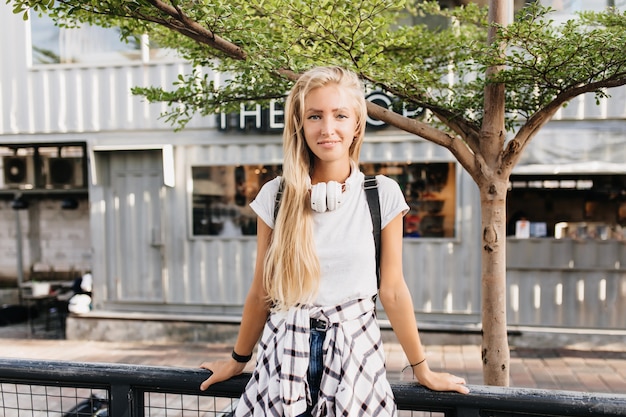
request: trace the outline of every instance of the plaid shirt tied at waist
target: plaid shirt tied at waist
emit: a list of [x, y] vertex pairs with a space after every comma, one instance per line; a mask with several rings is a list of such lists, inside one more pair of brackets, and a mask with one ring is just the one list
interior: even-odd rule
[[391, 388], [386, 377], [385, 360], [380, 331], [374, 315], [374, 302], [370, 299], [358, 299], [332, 307], [302, 306], [294, 307], [285, 312], [271, 314], [265, 326], [258, 350], [256, 367], [235, 412], [235, 416], [276, 416], [295, 417], [305, 412], [311, 400], [308, 387], [307, 374], [309, 359], [310, 318], [328, 321], [328, 327], [323, 347], [324, 356], [323, 360], [324, 366], [318, 402], [312, 412], [313, 417], [332, 416], [348, 416], [352, 417], [369, 416], [383, 417], [396, 415], [396, 408]]

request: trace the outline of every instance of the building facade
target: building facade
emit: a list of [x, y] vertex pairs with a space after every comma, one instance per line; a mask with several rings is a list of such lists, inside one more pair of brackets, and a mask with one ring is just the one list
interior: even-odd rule
[[[242, 107], [240, 113], [192, 120], [184, 130], [177, 132], [158, 117], [165, 105], [147, 103], [130, 93], [131, 86], [169, 85], [190, 69], [186, 62], [142, 44], [129, 51], [104, 44], [108, 36], [84, 32], [81, 43], [65, 41], [51, 64], [38, 46], [50, 40], [34, 38], [32, 25], [42, 24], [13, 15], [8, 5], [0, 5], [0, 19], [5, 34], [14, 40], [0, 44], [0, 109], [0, 151], [2, 162], [0, 185], [0, 276], [5, 281], [27, 281], [39, 276], [71, 278], [89, 270], [94, 277], [93, 313], [126, 315], [136, 313], [184, 316], [239, 316], [255, 265], [255, 220], [247, 206], [263, 183], [281, 172], [280, 102], [267, 109]], [[509, 316], [510, 324], [625, 328], [626, 262], [623, 227], [626, 124], [626, 88], [612, 90], [613, 97], [596, 106], [593, 97], [583, 96], [571, 103], [535, 138], [513, 178], [508, 212], [524, 212], [533, 236], [508, 238]], [[372, 173], [384, 173], [399, 181], [412, 211], [405, 217], [404, 270], [419, 320], [450, 323], [476, 324], [480, 323], [480, 205], [477, 187], [448, 151], [420, 138], [386, 127], [371, 119], [362, 152], [362, 169]], [[594, 184], [617, 183], [618, 198], [609, 202], [602, 197], [589, 202], [589, 212], [601, 237], [591, 236], [586, 199], [580, 216], [558, 201], [580, 202], [576, 183], [591, 180]], [[388, 96], [375, 91], [367, 98], [384, 104]], [[556, 224], [570, 235], [555, 237]], [[565, 165], [576, 174], [560, 177]], [[587, 235], [571, 235], [572, 230], [584, 230]], [[88, 54], [96, 49], [107, 54]]]

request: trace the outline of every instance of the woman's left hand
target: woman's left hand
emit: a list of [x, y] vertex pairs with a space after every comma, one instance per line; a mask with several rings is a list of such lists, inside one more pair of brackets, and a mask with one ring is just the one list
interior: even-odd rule
[[464, 394], [469, 393], [469, 389], [466, 385], [465, 379], [449, 373], [432, 371], [426, 366], [422, 369], [418, 369], [421, 367], [417, 367], [412, 370], [419, 383], [432, 390], [439, 391], [455, 391]]

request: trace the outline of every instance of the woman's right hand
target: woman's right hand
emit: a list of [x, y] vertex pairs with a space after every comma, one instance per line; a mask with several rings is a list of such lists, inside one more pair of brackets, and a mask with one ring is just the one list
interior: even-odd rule
[[230, 358], [225, 360], [210, 362], [204, 362], [199, 366], [204, 369], [210, 370], [213, 373], [200, 385], [200, 389], [204, 391], [214, 384], [231, 378], [238, 375], [242, 374], [247, 364], [238, 362]]

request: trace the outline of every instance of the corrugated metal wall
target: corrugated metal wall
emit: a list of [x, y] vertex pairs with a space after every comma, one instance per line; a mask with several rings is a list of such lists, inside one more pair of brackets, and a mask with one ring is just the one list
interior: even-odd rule
[[[24, 77], [10, 94], [2, 94], [3, 108], [12, 110], [2, 112], [3, 121], [0, 122], [0, 134], [93, 132], [118, 130], [125, 131], [163, 129], [171, 130], [171, 126], [167, 125], [157, 116], [166, 109], [164, 104], [151, 104], [139, 97], [133, 96], [130, 91], [131, 87], [157, 85], [168, 89], [178, 74], [190, 69], [181, 62], [157, 65], [139, 65], [120, 67], [65, 67], [41, 68], [27, 71]], [[190, 128], [196, 127], [191, 123]]]
[[562, 239], [508, 239], [507, 246], [508, 317], [511, 324], [598, 328], [616, 328], [623, 329], [626, 325], [626, 244], [618, 240], [605, 241]]
[[[260, 141], [249, 139], [247, 144], [235, 145], [223, 142], [223, 134], [216, 134], [214, 145], [209, 138], [207, 145], [175, 146], [176, 186], [172, 188], [162, 186], [162, 243], [159, 247], [163, 258], [162, 288], [157, 288], [160, 282], [140, 279], [141, 275], [129, 265], [123, 268], [119, 257], [135, 254], [119, 250], [120, 243], [114, 232], [116, 223], [111, 219], [121, 216], [110, 211], [120, 212], [123, 204], [114, 200], [120, 191], [115, 188], [129, 188], [124, 194], [146, 192], [146, 184], [140, 182], [133, 186], [127, 175], [123, 185], [108, 182], [98, 186], [102, 191], [92, 193], [92, 205], [106, 208], [92, 211], [93, 235], [106, 237], [103, 241], [94, 242], [98, 259], [106, 259], [101, 268], [106, 271], [106, 296], [98, 298], [99, 307], [107, 309], [136, 311], [186, 313], [239, 314], [252, 277], [255, 262], [256, 244], [255, 237], [191, 237], [189, 227], [191, 188], [188, 183], [192, 166], [257, 163], [269, 164], [281, 161], [282, 149], [278, 138]], [[453, 239], [406, 239], [404, 258], [407, 281], [413, 292], [417, 312], [447, 314], [470, 315], [464, 320], [475, 321], [479, 310], [480, 266], [477, 245], [473, 244], [471, 236], [476, 236], [480, 221], [472, 208], [478, 204], [476, 188], [469, 176], [457, 169], [457, 237]], [[364, 155], [377, 161], [407, 161], [406, 156], [428, 154], [432, 160], [452, 160], [445, 150], [417, 138], [400, 140], [390, 137], [371, 139], [364, 147]], [[112, 176], [117, 176], [115, 165], [140, 165], [141, 152], [97, 152], [96, 163], [110, 171]], [[142, 297], [132, 299], [120, 296], [121, 292], [138, 286], [152, 286]], [[145, 232], [136, 220], [128, 225], [130, 234], [142, 236]], [[150, 295], [160, 294], [160, 290], [165, 300], [161, 303]], [[137, 245], [150, 249], [144, 239], [143, 243], [138, 240]], [[157, 152], [152, 155], [159, 160]]]
[[[150, 104], [139, 97], [131, 96], [130, 89], [136, 86], [160, 86], [168, 89], [180, 73], [190, 73], [190, 66], [182, 61], [174, 61], [149, 64], [136, 63], [125, 65], [107, 66], [106, 62], [96, 65], [41, 65], [30, 68], [30, 35], [29, 22], [22, 21], [22, 16], [12, 14], [10, 5], [1, 2], [0, 7], [0, 22], [5, 42], [0, 42], [0, 55], [2, 62], [0, 69], [0, 135], [25, 134], [50, 134], [105, 131], [172, 130], [171, 126], [167, 125], [157, 116], [167, 108], [165, 104]], [[190, 128], [205, 126], [211, 121], [198, 118], [190, 123]]]

